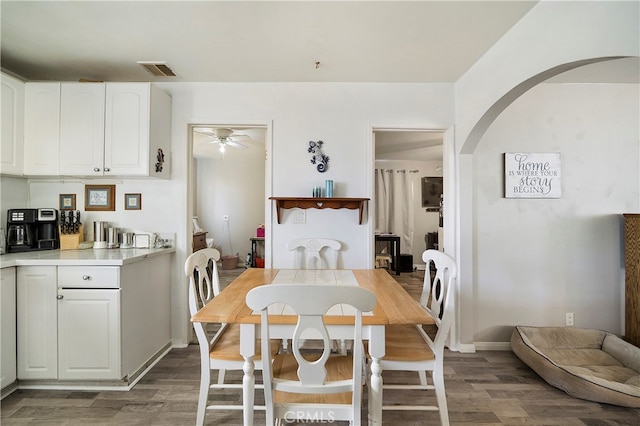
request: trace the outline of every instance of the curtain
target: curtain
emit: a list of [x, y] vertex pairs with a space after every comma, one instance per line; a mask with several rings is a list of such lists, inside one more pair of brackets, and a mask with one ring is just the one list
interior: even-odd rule
[[412, 170], [375, 169], [375, 228], [382, 233], [391, 233], [400, 236], [402, 253], [411, 253], [414, 233], [414, 193], [413, 180], [411, 176]]

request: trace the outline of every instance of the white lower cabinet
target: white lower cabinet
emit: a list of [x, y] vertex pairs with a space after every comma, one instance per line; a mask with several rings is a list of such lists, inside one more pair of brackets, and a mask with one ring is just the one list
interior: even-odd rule
[[[118, 287], [119, 267], [35, 266], [18, 267], [18, 379], [44, 379], [77, 380], [118, 379], [122, 378], [120, 342], [120, 291]], [[61, 287], [84, 284], [99, 287], [116, 287], [112, 288], [89, 288], [67, 289]]]
[[57, 347], [58, 342], [57, 333], [56, 266], [19, 266], [17, 270], [17, 373], [18, 379], [57, 379], [58, 354]]
[[17, 266], [17, 302], [18, 380], [40, 380], [51, 379], [65, 381], [124, 380], [129, 382], [143, 370], [150, 361], [170, 345], [170, 264], [163, 255], [120, 266]]
[[122, 378], [120, 350], [120, 290], [59, 289], [58, 297], [58, 379], [65, 380], [85, 379], [89, 376], [93, 379], [117, 379]]
[[1, 269], [0, 291], [0, 370], [0, 390], [15, 382], [17, 377], [16, 372], [16, 278], [15, 267], [11, 267]]

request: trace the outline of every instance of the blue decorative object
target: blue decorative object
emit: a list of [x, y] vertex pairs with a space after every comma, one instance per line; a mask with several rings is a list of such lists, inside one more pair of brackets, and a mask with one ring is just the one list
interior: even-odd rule
[[325, 196], [326, 198], [330, 198], [333, 197], [333, 180], [325, 180]]
[[310, 140], [309, 145], [308, 152], [312, 154], [311, 164], [317, 165], [318, 172], [322, 173], [326, 171], [328, 167], [329, 157], [321, 153], [321, 148], [323, 144], [323, 141], [319, 141], [315, 142]]

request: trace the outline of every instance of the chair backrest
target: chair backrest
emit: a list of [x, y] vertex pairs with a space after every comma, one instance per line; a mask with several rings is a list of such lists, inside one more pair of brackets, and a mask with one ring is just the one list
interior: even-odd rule
[[190, 255], [185, 262], [185, 274], [189, 279], [189, 309], [192, 316], [211, 299], [219, 294], [220, 290], [220, 285], [217, 267], [217, 263], [220, 259], [220, 252], [214, 248], [205, 248]]
[[342, 246], [340, 242], [332, 239], [312, 238], [296, 239], [289, 242], [287, 246], [289, 251], [294, 251], [294, 260], [293, 269], [337, 269], [338, 259], [338, 254]]
[[435, 345], [434, 352], [443, 350], [445, 341], [453, 320], [455, 299], [456, 299], [455, 283], [455, 279], [457, 275], [457, 268], [455, 260], [450, 256], [437, 250], [429, 249], [423, 252], [422, 259], [426, 264], [425, 274], [423, 288], [421, 296], [420, 303], [429, 313], [435, 320], [438, 330], [433, 341]]
[[[376, 296], [365, 288], [350, 286], [307, 284], [274, 284], [256, 287], [247, 293], [246, 302], [251, 309], [261, 312], [261, 330], [262, 354], [270, 353], [268, 348], [269, 336], [269, 322], [268, 307], [274, 304], [286, 304], [299, 316], [292, 340], [293, 354], [298, 365], [297, 375], [299, 380], [274, 380], [271, 362], [263, 362], [263, 379], [267, 404], [267, 418], [273, 418], [273, 408], [269, 401], [273, 401], [273, 391], [280, 391], [293, 393], [322, 394], [352, 392], [352, 407], [359, 414], [362, 386], [363, 351], [361, 330], [362, 326], [362, 312], [372, 311], [377, 303]], [[354, 307], [353, 350], [353, 380], [333, 382], [327, 381], [326, 376], [327, 372], [325, 366], [331, 354], [332, 342], [322, 316], [333, 306], [339, 304], [348, 305]], [[307, 360], [300, 351], [300, 341], [310, 335], [323, 341], [323, 350], [319, 359]]]

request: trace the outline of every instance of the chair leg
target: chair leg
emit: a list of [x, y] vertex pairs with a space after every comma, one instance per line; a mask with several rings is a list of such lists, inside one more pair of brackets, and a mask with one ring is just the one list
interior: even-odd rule
[[226, 370], [225, 369], [222, 369], [218, 370], [218, 377], [217, 384], [220, 385], [224, 384]]
[[208, 400], [208, 395], [210, 387], [211, 373], [209, 366], [202, 362], [201, 373], [200, 387], [197, 411], [196, 425], [200, 426], [204, 424], [205, 417], [207, 404]]
[[420, 383], [421, 386], [427, 386], [428, 382], [427, 384], [426, 372], [424, 370], [418, 372]]
[[438, 407], [440, 416], [441, 424], [444, 426], [449, 426], [449, 420], [445, 389], [442, 369], [437, 369], [432, 372], [432, 379], [434, 383], [435, 390]]

